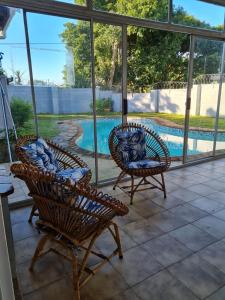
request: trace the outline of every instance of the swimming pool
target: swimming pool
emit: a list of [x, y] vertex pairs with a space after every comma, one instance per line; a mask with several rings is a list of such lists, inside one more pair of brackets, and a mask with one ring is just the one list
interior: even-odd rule
[[[182, 129], [163, 126], [158, 124], [152, 119], [140, 118], [136, 119], [134, 118], [130, 119], [129, 117], [129, 122], [134, 122], [142, 124], [148, 127], [158, 133], [161, 138], [165, 141], [172, 157], [182, 156], [183, 152], [183, 137], [184, 133]], [[189, 131], [188, 148], [188, 155], [193, 155], [200, 154], [206, 152], [212, 151], [213, 147], [214, 133], [212, 132], [196, 131]], [[109, 119], [103, 118], [97, 118], [97, 133], [98, 149], [98, 153], [106, 155], [109, 155], [110, 153], [108, 146], [108, 137], [110, 133], [113, 128], [121, 123], [121, 118], [113, 118]], [[79, 126], [83, 129], [83, 133], [76, 141], [76, 143], [80, 148], [91, 151], [95, 151], [94, 150], [93, 120], [88, 120], [87, 119], [78, 121]], [[218, 143], [221, 147], [221, 149], [225, 149], [225, 133], [218, 133]]]

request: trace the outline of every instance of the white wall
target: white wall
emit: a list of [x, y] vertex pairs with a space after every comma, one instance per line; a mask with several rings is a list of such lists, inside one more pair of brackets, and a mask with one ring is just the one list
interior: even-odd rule
[[[37, 113], [53, 113], [57, 114], [76, 113], [85, 113], [91, 111], [90, 106], [92, 102], [92, 88], [86, 88], [81, 89], [73, 88], [43, 87], [37, 86], [35, 89], [37, 109]], [[169, 89], [153, 90], [149, 93], [128, 93], [128, 112], [158, 112], [182, 114], [185, 114], [186, 88], [182, 89]], [[203, 116], [215, 116], [217, 106], [218, 92], [218, 83], [195, 85], [193, 85], [192, 92], [191, 115], [199, 114]], [[117, 93], [112, 91], [103, 91], [98, 88], [96, 90], [96, 98], [111, 98], [114, 102], [114, 111], [118, 112], [121, 111], [122, 105], [122, 98], [121, 93]], [[32, 101], [30, 87], [28, 86], [8, 86], [9, 98], [15, 97], [19, 97], [31, 103]], [[221, 115], [225, 115], [225, 84], [224, 84], [221, 103]]]
[[[12, 275], [11, 270], [9, 256], [6, 237], [4, 221], [2, 208], [1, 201], [0, 202], [0, 292], [2, 295], [2, 299], [5, 300], [15, 300], [14, 293], [12, 279]], [[6, 202], [6, 199], [1, 200]], [[1, 299], [1, 294], [0, 297]]]

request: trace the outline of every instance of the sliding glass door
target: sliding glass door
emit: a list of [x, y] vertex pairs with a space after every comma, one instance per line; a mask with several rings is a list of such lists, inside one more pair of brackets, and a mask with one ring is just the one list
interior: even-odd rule
[[[23, 11], [20, 9], [4, 6], [0, 6], [1, 23], [0, 30], [0, 41], [1, 63], [0, 74], [4, 97], [0, 97], [0, 165], [5, 167], [10, 172], [10, 157], [7, 145], [5, 128], [4, 115], [6, 117], [8, 128], [12, 160], [15, 161], [17, 160], [14, 150], [16, 140], [13, 131], [13, 123], [9, 112], [10, 108], [18, 137], [26, 134], [29, 135], [34, 135], [36, 131], [35, 129], [34, 114], [28, 63], [26, 37], [24, 27]], [[14, 194], [9, 196], [9, 203], [14, 203], [28, 198], [26, 185], [23, 182], [12, 178], [15, 190]], [[6, 82], [6, 78], [10, 81], [8, 85]], [[3, 103], [5, 108], [6, 114], [4, 114]], [[2, 89], [0, 94], [2, 95]]]
[[[97, 148], [98, 166], [98, 180], [101, 181], [109, 180], [110, 178], [114, 178], [118, 176], [120, 171], [113, 160], [111, 159], [110, 152], [108, 145], [108, 138], [110, 133], [113, 128], [122, 122], [122, 30], [121, 26], [117, 26], [108, 24], [98, 23], [95, 22], [93, 27], [94, 55], [95, 94], [96, 114], [97, 117], [96, 122]], [[88, 135], [88, 131], [86, 131], [86, 135]]]
[[[27, 20], [35, 96], [39, 135], [52, 139], [59, 144], [78, 155], [92, 168], [93, 180], [103, 181], [117, 176], [119, 171], [110, 156], [108, 145], [108, 136], [113, 127], [122, 122], [121, 112], [122, 108], [122, 31], [120, 26], [94, 22], [92, 28], [89, 21], [76, 20], [41, 14], [27, 13]], [[41, 24], [37, 28], [36, 24]]]
[[[108, 145], [108, 137], [113, 127], [125, 121], [131, 121], [144, 124], [158, 133], [168, 146], [174, 166], [203, 158], [225, 153], [224, 99], [225, 95], [224, 74], [220, 72], [224, 66], [222, 62], [223, 42], [199, 37], [193, 37], [191, 47], [189, 34], [140, 27], [102, 23], [93, 18], [89, 21], [31, 12], [26, 12], [9, 8], [7, 12], [9, 19], [6, 27], [2, 29], [0, 44], [4, 56], [1, 73], [14, 77], [8, 88], [9, 99], [18, 135], [35, 134], [51, 139], [83, 159], [92, 170], [93, 182], [100, 183], [117, 177], [120, 171], [110, 156]], [[0, 118], [0, 162], [6, 163], [9, 159], [5, 142], [4, 127]], [[18, 184], [20, 191], [13, 196], [12, 202], [26, 198], [27, 189]], [[128, 112], [122, 119], [122, 114]], [[11, 140], [12, 147], [15, 142]]]
[[192, 74], [189, 74], [191, 77], [189, 89], [191, 88], [190, 99], [191, 97], [190, 107], [188, 107], [189, 119], [189, 127], [187, 127], [188, 132], [187, 149], [187, 161], [191, 161], [212, 156], [214, 152], [215, 130], [217, 122], [217, 118], [218, 102], [220, 98], [220, 85], [221, 81], [220, 78], [223, 46], [223, 42], [197, 37], [193, 37], [193, 51], [191, 65], [192, 63]]
[[94, 180], [95, 175], [94, 142], [93, 109], [93, 98], [91, 74], [91, 37], [90, 22], [81, 20], [77, 20], [48, 15], [31, 13], [27, 13], [27, 22], [29, 34], [29, 42], [33, 75], [39, 135], [51, 139], [58, 144], [81, 157], [91, 168]]
[[221, 71], [220, 78], [220, 84], [218, 102], [218, 109], [216, 125], [216, 130], [215, 142], [216, 140], [215, 149], [215, 155], [220, 155], [225, 153], [225, 42], [223, 45], [223, 51], [221, 67], [222, 73]]
[[127, 40], [128, 56], [128, 72], [127, 76], [128, 90], [127, 98], [128, 100], [128, 121], [141, 123], [158, 133], [168, 146], [170, 154], [173, 159], [173, 166], [182, 164], [184, 133], [185, 105], [187, 82], [187, 76], [189, 56], [189, 36], [184, 34], [138, 27], [129, 26]]

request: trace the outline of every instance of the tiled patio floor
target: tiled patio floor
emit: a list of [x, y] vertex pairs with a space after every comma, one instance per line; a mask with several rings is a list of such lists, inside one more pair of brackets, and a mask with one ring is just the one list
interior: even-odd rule
[[[133, 206], [129, 206], [131, 212], [125, 217], [118, 219], [124, 253], [124, 257], [122, 261], [115, 257], [96, 274], [82, 290], [82, 300], [128, 299], [133, 300], [192, 300], [196, 299], [221, 300], [225, 299], [225, 159], [220, 160], [166, 173], [168, 197], [165, 201], [161, 193], [153, 191], [136, 194]], [[37, 262], [34, 273], [29, 273], [28, 267], [40, 234], [27, 221], [30, 207], [10, 212], [11, 216], [15, 245], [17, 268], [20, 284], [25, 300], [59, 300], [72, 300], [72, 286], [70, 265], [53, 254], [44, 257]], [[96, 247], [106, 252], [112, 249], [113, 242], [106, 233], [96, 242]], [[117, 198], [128, 204], [128, 198], [118, 190], [112, 192], [112, 186], [103, 188], [108, 193], [115, 194]]]

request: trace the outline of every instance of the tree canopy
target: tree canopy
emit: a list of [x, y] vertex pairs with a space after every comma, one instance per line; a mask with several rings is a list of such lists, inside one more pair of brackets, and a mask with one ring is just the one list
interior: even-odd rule
[[[189, 36], [186, 34], [157, 30], [141, 27], [128, 26], [128, 34], [127, 38], [128, 46], [127, 56], [128, 68], [128, 87], [133, 91], [145, 91], [155, 83], [170, 81], [186, 81], [187, 77], [189, 46]], [[96, 85], [104, 89], [121, 88], [122, 56], [122, 36], [121, 27], [99, 23], [94, 23], [94, 30], [95, 71]], [[72, 51], [74, 56], [75, 82], [74, 87], [91, 87], [90, 42], [90, 26], [89, 22], [80, 20], [76, 24], [66, 23], [64, 32], [60, 35], [63, 41]], [[146, 19], [151, 19], [165, 21], [167, 18], [168, 0], [137, 0], [133, 1], [121, 0], [93, 0], [94, 7], [101, 10]], [[199, 39], [195, 46], [195, 55], [194, 76], [196, 78], [202, 74], [206, 74], [217, 73], [220, 60], [221, 50], [221, 43], [217, 42], [213, 42], [205, 39]], [[173, 10], [173, 22], [180, 23], [190, 26], [219, 30], [219, 27], [212, 28], [210, 25], [191, 16], [181, 7], [178, 7]], [[64, 77], [66, 82], [67, 75], [64, 69]], [[81, 4], [82, 0], [77, 0], [76, 3]]]

